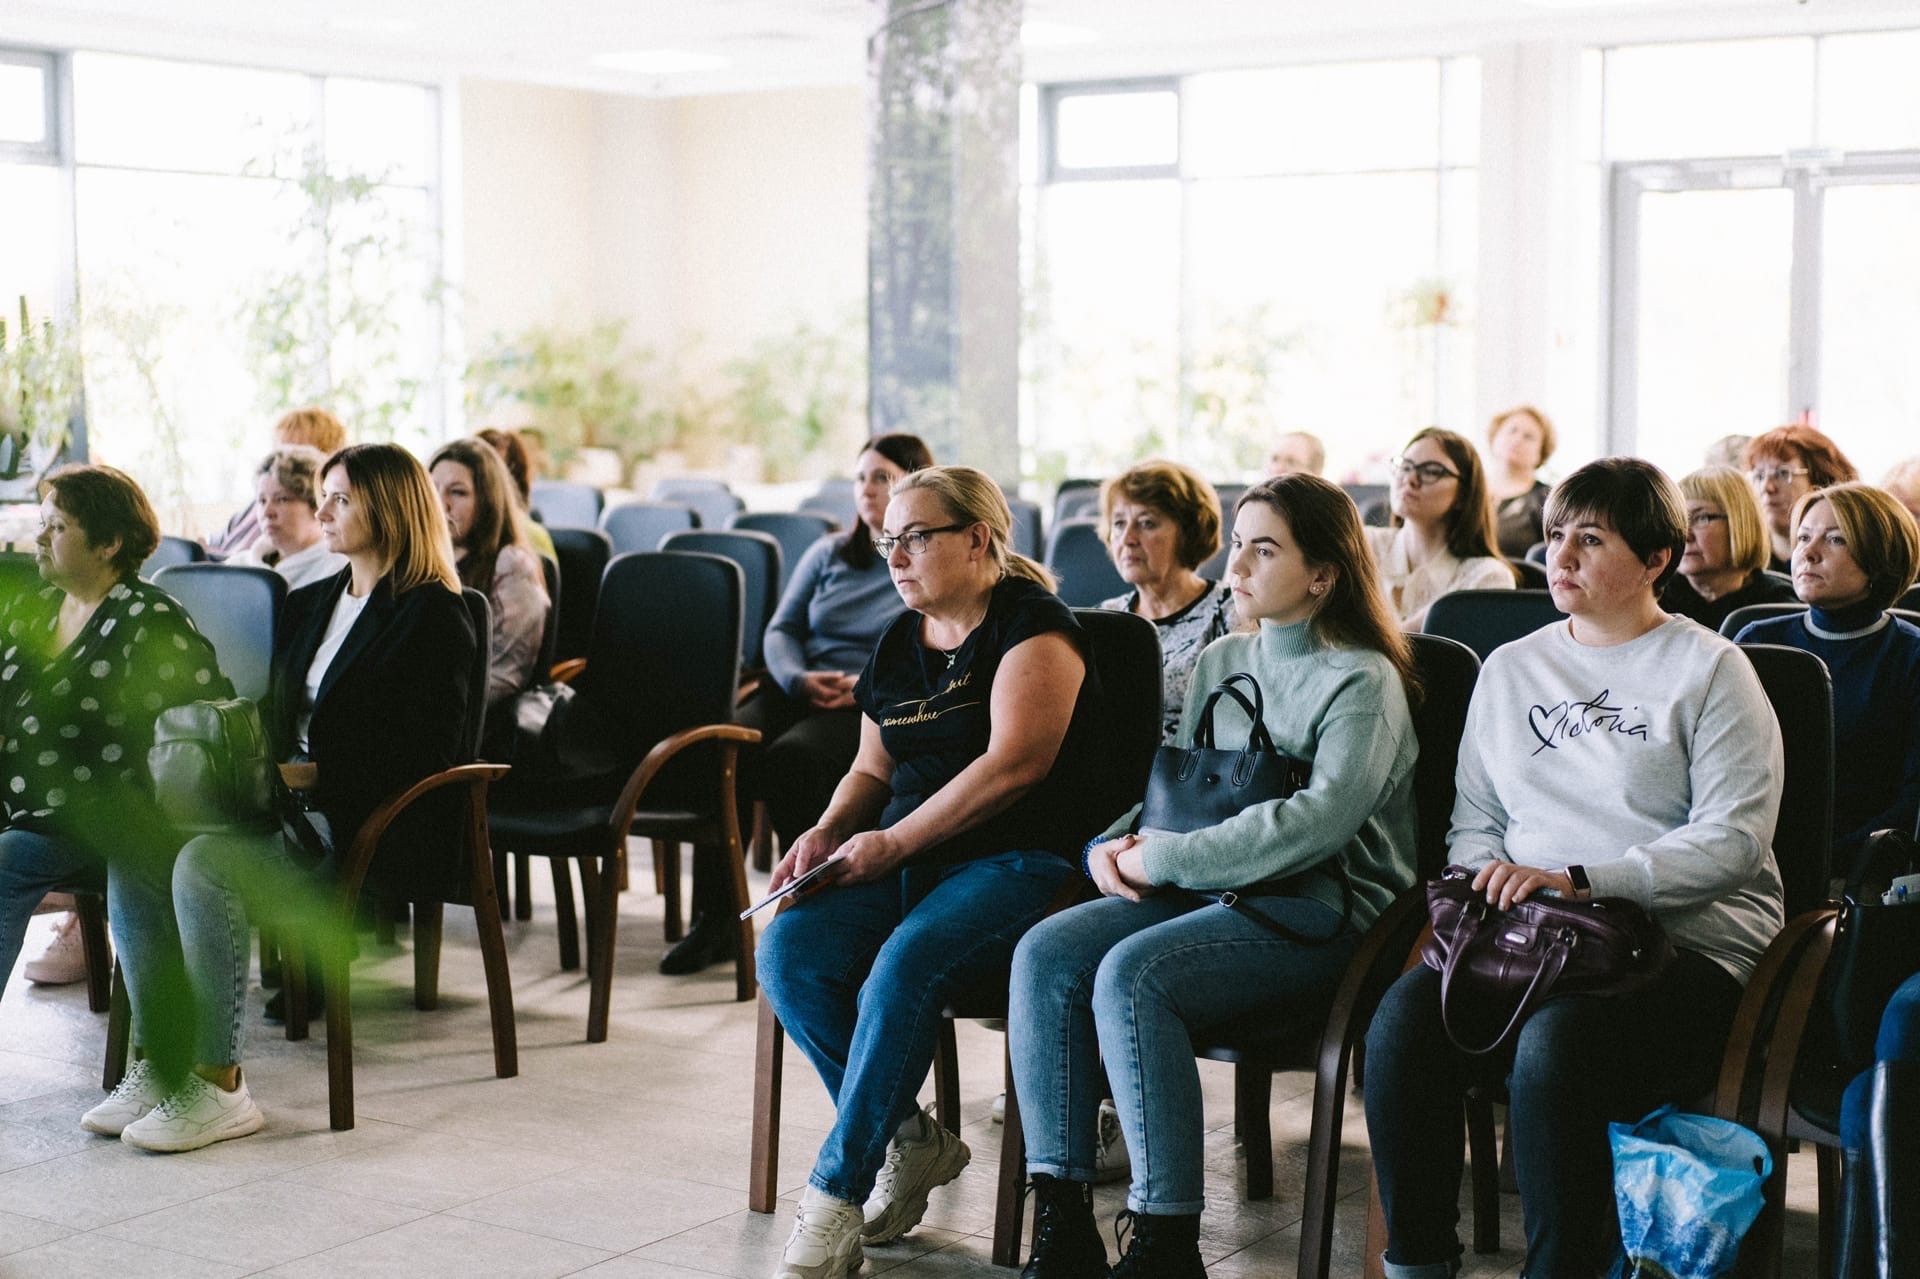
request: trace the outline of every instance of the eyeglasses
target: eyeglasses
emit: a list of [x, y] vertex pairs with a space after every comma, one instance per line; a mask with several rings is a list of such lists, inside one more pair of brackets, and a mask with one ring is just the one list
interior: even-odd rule
[[1777, 467], [1756, 467], [1750, 471], [1749, 476], [1752, 483], [1756, 485], [1764, 485], [1770, 481], [1779, 484], [1789, 484], [1796, 475], [1810, 475], [1810, 468], [1802, 467], [1775, 466]]
[[919, 556], [927, 550], [932, 536], [942, 533], [963, 531], [972, 526], [968, 524], [952, 524], [947, 526], [913, 530], [898, 536], [878, 536], [873, 538], [872, 544], [875, 552], [883, 558], [890, 558], [895, 548], [903, 545], [910, 556]]
[[1435, 462], [1415, 463], [1403, 457], [1395, 457], [1390, 463], [1390, 472], [1394, 477], [1417, 485], [1436, 484], [1447, 478], [1459, 479], [1459, 473]]
[[1725, 521], [1729, 518], [1726, 514], [1701, 511], [1688, 515], [1688, 523], [1691, 528], [1701, 529], [1716, 521]]

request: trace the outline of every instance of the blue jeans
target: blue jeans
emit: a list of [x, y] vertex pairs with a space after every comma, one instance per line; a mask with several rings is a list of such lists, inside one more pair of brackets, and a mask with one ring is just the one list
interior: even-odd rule
[[[1136, 1212], [1164, 1215], [1199, 1214], [1204, 1207], [1203, 1116], [1199, 1074], [1192, 1047], [1194, 1032], [1220, 1029], [1243, 1019], [1259, 1023], [1322, 1018], [1358, 939], [1350, 927], [1320, 946], [1289, 942], [1237, 912], [1183, 893], [1165, 891], [1136, 903], [1110, 896], [1042, 920], [1020, 944], [1014, 959], [1009, 1020], [1010, 1047], [1030, 1172], [1093, 1181], [1103, 1057], [1133, 1167], [1128, 1206]], [[1338, 916], [1322, 903], [1295, 897], [1261, 897], [1247, 904], [1300, 933], [1324, 935]]]
[[1608, 1123], [1634, 1121], [1667, 1102], [1690, 1103], [1713, 1085], [1741, 990], [1735, 977], [1698, 952], [1682, 951], [1653, 985], [1630, 994], [1606, 997], [1567, 995], [1549, 1000], [1527, 1020], [1508, 1049], [1476, 1058], [1457, 1050], [1441, 1026], [1438, 973], [1422, 964], [1403, 975], [1384, 996], [1368, 1031], [1364, 1098], [1371, 1149], [1388, 1236], [1387, 1261], [1409, 1267], [1448, 1262], [1460, 1254], [1456, 1228], [1464, 1141], [1464, 1095], [1471, 1085], [1506, 1083], [1527, 1246], [1524, 1273], [1537, 1279], [1599, 1275], [1609, 1266], [1616, 1248], [1617, 1224]]
[[[1897, 988], [1881, 1018], [1875, 1053], [1876, 1061], [1920, 1062], [1920, 973], [1916, 973]], [[1856, 1151], [1866, 1150], [1868, 1143], [1868, 1104], [1873, 1071], [1863, 1072], [1852, 1081], [1843, 1096], [1840, 1129], [1842, 1145]]]
[[772, 922], [758, 945], [760, 985], [791, 1039], [808, 1056], [836, 1106], [836, 1119], [808, 1180], [815, 1188], [845, 1201], [862, 1204], [870, 1194], [894, 1130], [916, 1110], [918, 1093], [930, 1070], [943, 1009], [976, 993], [997, 1004], [1015, 945], [1047, 908], [1055, 891], [1075, 868], [1059, 857], [1037, 851], [1013, 852], [947, 866], [912, 867], [877, 881], [822, 890], [799, 899]]

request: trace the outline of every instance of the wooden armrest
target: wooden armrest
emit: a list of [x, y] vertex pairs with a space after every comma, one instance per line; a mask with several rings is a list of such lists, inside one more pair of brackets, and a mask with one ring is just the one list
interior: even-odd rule
[[1757, 1105], [1751, 1126], [1770, 1142], [1778, 1160], [1783, 1155], [1793, 1079], [1806, 1025], [1820, 994], [1824, 972], [1837, 928], [1839, 910], [1816, 911], [1792, 972], [1787, 977], [1768, 1036], [1766, 1055]]
[[732, 723], [715, 723], [682, 730], [656, 743], [636, 767], [624, 786], [611, 814], [610, 827], [616, 849], [626, 837], [643, 792], [659, 772], [673, 757], [694, 746], [709, 742], [719, 743], [726, 755], [729, 768], [739, 745], [759, 743], [761, 735], [758, 730]]
[[399, 814], [425, 794], [446, 786], [460, 784], [470, 787], [470, 801], [484, 814], [486, 786], [508, 775], [511, 767], [501, 764], [475, 763], [454, 767], [428, 776], [383, 801], [362, 824], [341, 866], [341, 887], [344, 901], [351, 903], [357, 899], [369, 866], [387, 829]]
[[1363, 1033], [1387, 988], [1408, 969], [1401, 957], [1412, 953], [1418, 963], [1416, 941], [1427, 923], [1424, 884], [1417, 884], [1402, 893], [1385, 908], [1363, 936], [1337, 987], [1319, 1049], [1323, 1070], [1333, 1067], [1359, 1034]]
[[1762, 1061], [1757, 1054], [1769, 1036], [1786, 991], [1794, 985], [1795, 976], [1806, 966], [1801, 962], [1815, 933], [1827, 921], [1837, 917], [1837, 908], [1825, 905], [1791, 920], [1766, 948], [1744, 989], [1729, 1036], [1713, 1103], [1716, 1116], [1745, 1124], [1754, 1121], [1747, 1095], [1753, 1070]]
[[586, 669], [587, 659], [582, 657], [565, 660], [555, 663], [550, 670], [549, 679], [554, 683], [570, 684]]
[[317, 785], [318, 765], [310, 761], [293, 763], [281, 762], [278, 767], [283, 784], [293, 790], [308, 790]]

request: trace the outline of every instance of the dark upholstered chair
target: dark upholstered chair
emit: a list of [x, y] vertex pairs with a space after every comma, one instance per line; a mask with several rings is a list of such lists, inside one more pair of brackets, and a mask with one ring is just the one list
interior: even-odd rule
[[1483, 662], [1500, 645], [1522, 637], [1542, 627], [1564, 621], [1566, 616], [1554, 607], [1550, 594], [1543, 590], [1492, 590], [1457, 590], [1437, 597], [1428, 608], [1424, 632], [1453, 639], [1470, 647]]
[[[617, 556], [606, 569], [585, 666], [577, 679], [569, 723], [572, 733], [563, 748], [569, 774], [495, 792], [491, 814], [492, 838], [501, 851], [552, 858], [563, 967], [578, 966], [570, 861], [580, 862], [590, 986], [588, 1040], [606, 1039], [617, 915], [619, 870], [628, 834], [664, 841], [719, 845], [733, 877], [733, 895], [743, 910], [748, 902], [734, 794], [737, 747], [758, 740], [758, 733], [731, 722], [739, 674], [743, 581], [738, 565], [720, 556], [688, 552], [645, 552]], [[751, 922], [742, 922], [737, 997], [749, 1000], [754, 992]]]
[[156, 549], [143, 563], [139, 572], [141, 578], [152, 581], [160, 570], [172, 566], [205, 562], [209, 558], [205, 547], [197, 541], [173, 535], [162, 535]]
[[825, 515], [807, 511], [788, 512], [741, 512], [732, 517], [725, 527], [769, 534], [781, 545], [782, 563], [779, 589], [783, 593], [800, 558], [818, 539], [833, 530], [833, 521]]
[[597, 529], [560, 526], [548, 529], [555, 545], [561, 592], [557, 605], [558, 618], [554, 662], [563, 662], [584, 657], [592, 631], [594, 614], [602, 576], [613, 553], [610, 540]]
[[1037, 559], [1044, 553], [1043, 514], [1039, 504], [1009, 495], [1007, 499], [1012, 519], [1011, 549], [1027, 557]]
[[829, 479], [822, 481], [816, 490], [798, 503], [798, 510], [819, 514], [833, 521], [836, 528], [849, 529], [858, 518], [853, 484], [850, 479]]
[[701, 527], [700, 517], [693, 507], [681, 503], [629, 502], [606, 510], [601, 517], [601, 529], [610, 539], [615, 555], [657, 550], [662, 540], [671, 533]]
[[1106, 600], [1126, 593], [1130, 588], [1114, 566], [1099, 524], [1093, 520], [1071, 520], [1055, 525], [1048, 539], [1045, 564], [1058, 577], [1060, 598], [1074, 607], [1093, 607]]
[[779, 601], [782, 561], [780, 544], [771, 535], [749, 531], [700, 528], [673, 533], [662, 540], [660, 550], [702, 552], [723, 556], [737, 564], [743, 573], [742, 662], [747, 671], [758, 671], [763, 665], [763, 641], [766, 628]]
[[650, 495], [650, 501], [685, 505], [694, 509], [699, 518], [699, 527], [707, 529], [724, 529], [732, 517], [744, 510], [744, 503], [722, 480], [692, 477], [667, 477], [656, 482]]
[[1719, 628], [1720, 633], [1727, 638], [1735, 638], [1743, 628], [1757, 622], [1806, 612], [1807, 607], [1804, 603], [1788, 601], [1748, 605], [1732, 610], [1723, 620]]
[[1052, 514], [1052, 524], [1056, 525], [1073, 519], [1097, 519], [1099, 511], [1099, 494], [1104, 481], [1092, 478], [1068, 478], [1062, 480], [1056, 490]]
[[1519, 587], [1528, 590], [1547, 590], [1549, 581], [1545, 566], [1526, 559], [1507, 561], [1517, 576]]
[[162, 569], [152, 578], [155, 584], [178, 600], [213, 647], [221, 669], [234, 685], [236, 695], [258, 700], [266, 695], [270, 681], [275, 627], [287, 590], [286, 580], [270, 568], [204, 562], [172, 565]]
[[597, 527], [604, 504], [604, 497], [600, 490], [590, 485], [559, 481], [534, 481], [530, 487], [530, 506], [541, 522], [552, 532], [562, 528], [577, 529], [592, 529]]

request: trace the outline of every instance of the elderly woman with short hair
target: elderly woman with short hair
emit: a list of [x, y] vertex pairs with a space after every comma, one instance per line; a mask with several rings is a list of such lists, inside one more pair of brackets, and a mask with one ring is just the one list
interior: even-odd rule
[[1755, 604], [1793, 601], [1792, 584], [1764, 570], [1769, 556], [1768, 534], [1758, 506], [1746, 479], [1731, 467], [1710, 466], [1694, 471], [1678, 482], [1686, 504], [1688, 535], [1677, 572], [1661, 596], [1662, 607], [1716, 630], [1733, 610]]
[[318, 475], [327, 455], [308, 445], [285, 445], [268, 454], [256, 471], [256, 504], [261, 536], [249, 547], [227, 561], [234, 565], [270, 567], [284, 578], [290, 591], [332, 576], [347, 566], [345, 559], [326, 548], [318, 518]]
[[1171, 745], [1177, 736], [1193, 667], [1203, 649], [1235, 628], [1234, 596], [1225, 584], [1202, 577], [1197, 570], [1220, 549], [1222, 518], [1218, 496], [1213, 486], [1187, 467], [1159, 459], [1139, 464], [1108, 480], [1101, 489], [1101, 511], [1110, 553], [1120, 574], [1132, 589], [1126, 594], [1102, 602], [1102, 608], [1135, 613], [1156, 624], [1163, 657], [1163, 741]]

